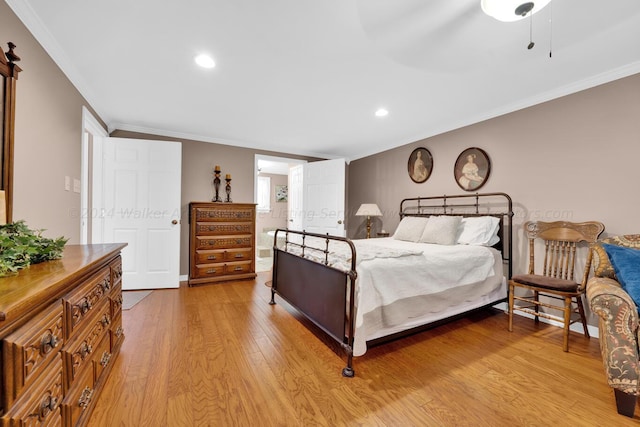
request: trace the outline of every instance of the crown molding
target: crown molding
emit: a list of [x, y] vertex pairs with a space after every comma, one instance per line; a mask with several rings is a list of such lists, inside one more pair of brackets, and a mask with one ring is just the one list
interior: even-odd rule
[[127, 131], [160, 136], [203, 142], [212, 143], [242, 148], [247, 148], [261, 151], [267, 153], [276, 153], [288, 155], [295, 155], [326, 159], [344, 158], [344, 157], [325, 153], [321, 153], [303, 150], [298, 149], [294, 150], [274, 144], [267, 147], [259, 143], [232, 139], [214, 137], [182, 132], [171, 131], [169, 130], [135, 125], [118, 122], [113, 122], [108, 125], [109, 133], [110, 134], [117, 130]]

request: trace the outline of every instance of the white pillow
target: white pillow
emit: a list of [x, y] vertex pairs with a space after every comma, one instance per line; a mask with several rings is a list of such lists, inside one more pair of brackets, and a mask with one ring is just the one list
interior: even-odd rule
[[491, 216], [484, 216], [480, 217], [466, 217], [461, 220], [461, 231], [457, 239], [457, 244], [492, 246], [499, 242], [499, 237], [497, 236], [500, 221], [499, 218]]
[[420, 238], [419, 242], [447, 245], [454, 245], [456, 242], [458, 233], [458, 229], [462, 219], [460, 216], [431, 216]]
[[407, 216], [402, 219], [397, 228], [393, 236], [394, 239], [414, 242], [418, 242], [428, 221], [429, 218], [425, 217], [417, 217]]

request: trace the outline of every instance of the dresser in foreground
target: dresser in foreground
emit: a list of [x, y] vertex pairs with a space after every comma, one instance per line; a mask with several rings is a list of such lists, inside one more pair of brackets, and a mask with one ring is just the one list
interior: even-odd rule
[[251, 279], [256, 278], [255, 267], [255, 224], [256, 204], [232, 203], [190, 202], [189, 209], [190, 232], [189, 237], [190, 242], [189, 261], [189, 286], [200, 284], [232, 280]]
[[122, 264], [120, 252], [127, 244], [100, 244], [96, 245], [66, 245], [62, 259], [32, 265], [15, 276], [0, 279], [0, 338], [2, 342], [2, 373], [0, 393], [0, 425], [4, 427], [40, 425], [74, 427], [86, 424], [122, 344], [124, 337], [122, 325]]

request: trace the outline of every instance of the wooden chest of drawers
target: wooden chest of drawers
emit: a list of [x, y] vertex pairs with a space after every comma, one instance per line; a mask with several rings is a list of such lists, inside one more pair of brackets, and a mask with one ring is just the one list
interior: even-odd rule
[[190, 286], [198, 284], [234, 280], [255, 278], [255, 219], [256, 211], [255, 204], [227, 203], [190, 202], [189, 217], [190, 227], [189, 278], [188, 282]]
[[70, 427], [81, 426], [86, 424], [124, 338], [122, 330], [121, 311], [122, 298], [121, 289], [122, 266], [120, 252], [125, 244], [107, 244], [103, 245], [68, 245], [62, 259], [33, 265], [14, 276], [0, 279], [0, 338], [2, 342], [2, 373], [0, 393], [0, 426], [52, 425]]

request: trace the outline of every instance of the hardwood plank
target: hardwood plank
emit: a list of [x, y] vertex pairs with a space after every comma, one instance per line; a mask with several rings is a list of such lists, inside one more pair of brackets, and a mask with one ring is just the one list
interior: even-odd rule
[[294, 426], [323, 425], [332, 426], [369, 425], [377, 426], [616, 425], [638, 425], [639, 415], [631, 419], [617, 414], [612, 390], [607, 386], [597, 340], [572, 333], [569, 353], [562, 352], [562, 329], [516, 316], [513, 333], [507, 331], [507, 315], [497, 311], [482, 311], [442, 326], [369, 349], [365, 355], [354, 359], [356, 378], [343, 378], [340, 373], [347, 362], [343, 350], [281, 300], [274, 306], [269, 306], [270, 290], [264, 285], [267, 275], [261, 273], [255, 281], [230, 282], [197, 287], [155, 291], [131, 309], [123, 312], [126, 340], [88, 425], [93, 426], [216, 426], [235, 425]]

